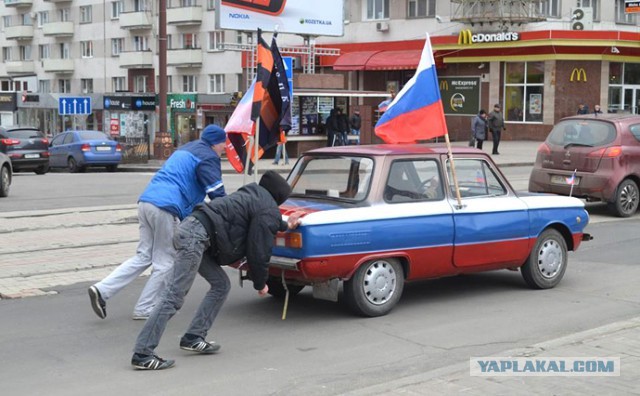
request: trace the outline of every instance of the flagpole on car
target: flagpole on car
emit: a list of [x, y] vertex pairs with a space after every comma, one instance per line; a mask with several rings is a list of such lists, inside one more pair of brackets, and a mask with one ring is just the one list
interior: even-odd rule
[[456, 196], [459, 208], [462, 208], [461, 196], [460, 192], [456, 173], [455, 169], [455, 165], [450, 142], [449, 136], [447, 131], [444, 136], [446, 142], [448, 155], [451, 165], [451, 171], [454, 184], [455, 188]]

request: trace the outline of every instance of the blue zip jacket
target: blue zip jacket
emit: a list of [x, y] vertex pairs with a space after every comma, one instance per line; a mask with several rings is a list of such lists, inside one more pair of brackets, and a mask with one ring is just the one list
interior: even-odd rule
[[220, 158], [207, 143], [201, 140], [196, 140], [186, 144], [173, 153], [158, 172], [153, 177], [140, 197], [139, 201], [153, 204], [157, 207], [173, 214], [182, 220], [192, 212], [196, 204], [202, 202], [207, 194], [211, 200], [226, 195], [221, 174], [221, 162]]

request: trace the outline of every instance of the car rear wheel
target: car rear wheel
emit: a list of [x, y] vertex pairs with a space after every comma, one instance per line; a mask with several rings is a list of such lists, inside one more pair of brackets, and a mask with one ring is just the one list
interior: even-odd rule
[[108, 165], [106, 168], [108, 172], [116, 172], [118, 167], [118, 165]]
[[11, 175], [8, 166], [3, 166], [0, 170], [0, 197], [7, 197], [9, 194], [10, 187], [11, 181]]
[[637, 211], [640, 200], [640, 192], [636, 183], [633, 180], [627, 179], [621, 182], [616, 191], [615, 201], [608, 204], [609, 208], [614, 214], [620, 217], [628, 217], [632, 215]]
[[397, 259], [391, 258], [385, 258], [368, 261], [359, 267], [353, 277], [344, 283], [344, 296], [348, 305], [352, 311], [359, 315], [373, 317], [385, 315], [392, 310], [399, 300], [402, 294], [404, 285], [404, 273], [402, 267]]
[[83, 172], [84, 170], [84, 168], [79, 166], [76, 160], [72, 157], [71, 156], [68, 160], [68, 168], [69, 172], [74, 173]]
[[[286, 291], [282, 283], [281, 278], [272, 276], [270, 276], [266, 282], [269, 288], [268, 293], [274, 297], [279, 298], [284, 298], [286, 294]], [[296, 295], [306, 286], [287, 283], [287, 287], [291, 297]]]
[[564, 238], [557, 230], [551, 229], [547, 229], [540, 234], [533, 249], [530, 253], [529, 258], [521, 268], [521, 272], [525, 281], [531, 288], [538, 289], [545, 289], [554, 287], [560, 282], [566, 270], [568, 252], [566, 242]]
[[34, 172], [39, 175], [43, 175], [49, 172], [50, 167], [48, 166], [50, 165], [43, 165], [42, 167], [36, 168]]

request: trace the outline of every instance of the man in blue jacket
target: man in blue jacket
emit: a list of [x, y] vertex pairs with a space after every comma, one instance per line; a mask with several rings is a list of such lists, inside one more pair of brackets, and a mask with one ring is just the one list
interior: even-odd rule
[[226, 135], [223, 129], [214, 125], [208, 125], [202, 132], [200, 139], [186, 144], [173, 153], [151, 180], [140, 197], [138, 203], [138, 212], [140, 239], [135, 255], [123, 263], [104, 279], [90, 287], [88, 291], [92, 308], [101, 319], [106, 317], [106, 300], [112, 297], [152, 265], [152, 272], [133, 310], [133, 319], [147, 319], [159, 297], [166, 277], [171, 271], [175, 257], [175, 250], [173, 246], [173, 236], [181, 220], [188, 216], [197, 204], [203, 201], [206, 194], [212, 200], [226, 195], [222, 181], [220, 156], [224, 150]]

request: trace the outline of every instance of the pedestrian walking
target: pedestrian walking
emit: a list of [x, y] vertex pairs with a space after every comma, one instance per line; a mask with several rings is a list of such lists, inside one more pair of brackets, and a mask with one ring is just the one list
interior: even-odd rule
[[180, 308], [198, 273], [210, 284], [210, 288], [204, 297], [179, 345], [181, 349], [203, 354], [211, 354], [220, 350], [220, 344], [205, 340], [230, 290], [230, 281], [222, 266], [228, 265], [246, 257], [253, 286], [260, 296], [266, 295], [269, 289], [266, 283], [271, 252], [277, 232], [296, 227], [299, 221], [299, 215], [295, 213], [290, 216], [287, 223], [283, 221], [278, 206], [288, 198], [291, 188], [281, 176], [273, 171], [266, 171], [258, 184], [251, 183], [226, 197], [197, 206], [194, 212], [181, 223], [174, 239], [177, 255], [173, 271], [168, 280], [167, 289], [137, 338], [131, 363], [137, 369], [152, 370], [165, 369], [173, 366], [174, 361], [160, 358], [154, 352], [169, 321]]
[[224, 150], [226, 135], [223, 129], [214, 125], [209, 125], [203, 131], [200, 139], [188, 143], [175, 151], [151, 180], [139, 198], [138, 203], [138, 214], [140, 238], [135, 255], [120, 265], [104, 279], [90, 287], [88, 291], [92, 308], [101, 319], [106, 317], [106, 301], [112, 297], [151, 266], [152, 272], [133, 310], [133, 319], [146, 319], [154, 307], [164, 287], [164, 282], [173, 265], [175, 254], [173, 243], [174, 232], [181, 220], [191, 213], [196, 204], [202, 202], [206, 194], [212, 200], [226, 195], [221, 175], [221, 167], [220, 156]]
[[338, 132], [337, 109], [331, 109], [330, 114], [327, 118], [325, 123], [327, 134], [327, 147], [331, 147], [335, 145], [336, 135]]
[[360, 112], [359, 110], [355, 110], [351, 117], [350, 116], [349, 122], [351, 130], [351, 133], [356, 136], [357, 136], [356, 143], [358, 146], [360, 143], [360, 137], [361, 121]]
[[348, 145], [349, 121], [347, 116], [339, 107], [337, 110], [338, 133], [339, 139], [335, 140], [339, 142], [339, 144], [344, 146]]
[[594, 105], [594, 109], [593, 113], [597, 115], [597, 114], [601, 114], [603, 113], [601, 109], [601, 106], [599, 104], [595, 104], [597, 105]]
[[275, 156], [273, 164], [278, 165], [281, 158], [286, 166], [289, 164], [289, 159], [288, 154], [286, 150], [286, 132], [281, 129], [280, 132], [280, 137], [278, 142]]
[[495, 103], [493, 111], [489, 113], [487, 120], [488, 126], [492, 136], [493, 147], [492, 148], [492, 154], [499, 155], [498, 149], [501, 139], [501, 134], [503, 130], [506, 131], [503, 114], [501, 112], [501, 106]]
[[477, 116], [473, 117], [471, 124], [471, 131], [472, 137], [476, 142], [476, 147], [481, 150], [485, 139], [486, 141], [487, 125], [486, 121], [487, 117], [486, 111], [482, 109], [479, 112]]
[[578, 115], [582, 115], [589, 114], [589, 109], [588, 105], [584, 104], [584, 102], [581, 102], [578, 107], [577, 113]]

